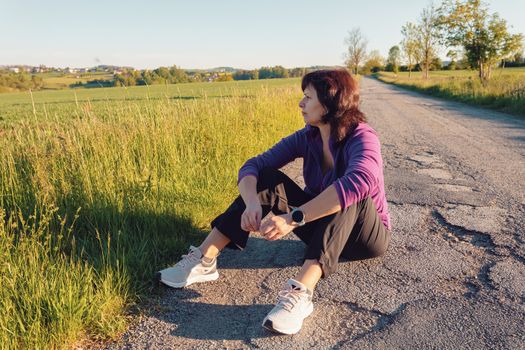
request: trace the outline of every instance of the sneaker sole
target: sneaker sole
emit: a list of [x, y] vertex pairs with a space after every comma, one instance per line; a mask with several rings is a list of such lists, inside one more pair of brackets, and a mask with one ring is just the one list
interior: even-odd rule
[[[301, 323], [298, 327], [294, 328], [282, 328], [274, 327], [273, 323], [274, 322], [267, 317], [269, 316], [266, 316], [263, 321], [262, 326], [270, 331], [282, 334], [290, 335], [298, 333], [302, 327], [302, 321]], [[310, 303], [310, 305], [305, 316], [304, 315], [303, 322], [313, 311], [313, 303]]]
[[213, 272], [215, 273], [204, 275], [200, 275], [182, 282], [178, 283], [164, 280], [159, 275], [159, 281], [168, 286], [174, 288], [182, 288], [190, 285], [194, 283], [204, 282], [217, 280], [219, 278], [219, 274], [218, 271]]

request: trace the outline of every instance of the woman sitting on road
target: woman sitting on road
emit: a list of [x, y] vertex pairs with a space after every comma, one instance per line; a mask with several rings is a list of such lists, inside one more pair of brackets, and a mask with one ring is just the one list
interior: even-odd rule
[[[389, 243], [391, 227], [384, 187], [383, 166], [378, 135], [366, 122], [365, 116], [358, 108], [359, 96], [357, 83], [346, 70], [321, 70], [306, 74], [302, 80], [303, 97], [299, 104], [306, 123], [305, 127], [284, 138], [267, 151], [247, 161], [239, 170], [238, 183], [240, 194], [226, 210], [211, 222], [212, 230], [199, 247], [191, 246], [188, 254], [174, 266], [159, 272], [160, 281], [169, 286], [179, 288], [195, 283], [217, 279], [216, 258], [224, 247], [242, 250], [246, 245], [250, 231], [259, 231], [268, 241], [275, 241], [293, 231], [307, 246], [302, 268], [297, 276], [288, 280], [279, 294], [277, 304], [265, 317], [262, 325], [269, 330], [286, 334], [295, 334], [301, 329], [303, 320], [313, 312], [312, 295], [317, 282], [335, 272], [340, 257], [355, 260], [377, 257], [386, 252]], [[299, 157], [304, 158], [303, 175], [306, 186], [304, 190], [278, 169]], [[276, 215], [261, 225], [261, 220], [271, 211]]]

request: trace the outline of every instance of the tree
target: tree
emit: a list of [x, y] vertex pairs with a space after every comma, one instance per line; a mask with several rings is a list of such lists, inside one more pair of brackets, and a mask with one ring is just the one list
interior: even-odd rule
[[438, 57], [434, 57], [431, 61], [429, 69], [434, 71], [435, 70], [441, 70], [443, 66], [443, 64], [442, 60]]
[[259, 79], [267, 79], [272, 78], [272, 69], [269, 67], [261, 67], [259, 70]]
[[184, 83], [189, 81], [188, 75], [187, 74], [184, 70], [180, 68], [175, 65], [173, 65], [169, 70], [170, 78], [170, 82], [173, 83]]
[[345, 39], [345, 43], [348, 47], [347, 51], [345, 54], [345, 64], [354, 74], [358, 74], [358, 69], [364, 60], [366, 56], [366, 52], [367, 40], [363, 35], [358, 27], [349, 30], [348, 35]]
[[290, 70], [289, 73], [290, 77], [301, 77], [305, 75], [306, 73], [306, 68], [302, 67], [298, 67]]
[[32, 75], [31, 78], [31, 89], [34, 90], [40, 90], [43, 86], [43, 80], [42, 78], [35, 75]]
[[499, 61], [520, 50], [523, 43], [523, 34], [510, 34], [507, 29], [506, 21], [500, 18], [497, 12], [489, 16], [487, 5], [483, 4], [480, 0], [445, 0], [441, 8], [442, 14], [440, 18], [441, 25], [446, 29], [446, 38], [449, 45], [463, 47], [468, 61], [471, 66], [477, 68], [479, 77], [483, 85], [487, 84], [491, 76], [492, 69]]
[[274, 66], [272, 69], [272, 77], [275, 78], [288, 78], [289, 76], [288, 70], [282, 66]]
[[398, 74], [401, 57], [401, 51], [399, 47], [400, 46], [394, 45], [396, 46], [391, 47], [389, 51], [387, 62], [387, 67], [391, 68], [390, 69], [386, 69], [390, 70], [396, 74]]
[[233, 75], [233, 79], [236, 80], [254, 80], [258, 79], [258, 70], [238, 70], [240, 71], [236, 71]]
[[287, 69], [281, 66], [275, 66], [273, 67], [261, 67], [258, 72], [258, 78], [261, 79], [282, 78], [287, 78], [289, 77], [289, 73]]
[[507, 60], [513, 60], [515, 56], [523, 51], [523, 34], [520, 34], [516, 35], [511, 35], [510, 39], [509, 40], [506, 44], [506, 48], [505, 49], [502, 53], [502, 68], [504, 68], [506, 59]]
[[219, 82], [223, 82], [230, 81], [234, 80], [231, 73], [223, 73], [225, 74], [220, 74], [216, 80], [215, 81]]
[[378, 50], [372, 50], [368, 56], [366, 61], [363, 66], [362, 70], [363, 74], [368, 74], [377, 72], [383, 69], [384, 69], [385, 61]]
[[154, 82], [154, 76], [151, 70], [143, 70], [141, 74], [141, 78], [140, 85], [152, 85]]
[[170, 77], [170, 72], [168, 68], [166, 67], [160, 67], [153, 70], [154, 75], [158, 76], [156, 77], [158, 78], [154, 80], [159, 80], [159, 82], [163, 83], [167, 83]]
[[450, 59], [450, 62], [446, 69], [451, 70], [455, 70], [457, 66], [457, 61], [456, 63], [458, 56], [458, 52], [454, 50], [449, 50], [447, 53], [446, 57]]
[[466, 55], [464, 50], [462, 49], [460, 53], [460, 57], [458, 60], [457, 65], [458, 69], [463, 69], [472, 70], [473, 68], [470, 64], [468, 59]]
[[512, 58], [513, 62], [518, 63], [516, 64], [521, 64], [525, 63], [524, 53], [523, 50], [519, 50], [519, 51], [515, 53], [514, 57]]
[[420, 64], [423, 71], [424, 78], [428, 80], [430, 67], [432, 60], [437, 54], [438, 47], [441, 39], [441, 32], [439, 22], [440, 17], [437, 9], [431, 4], [421, 12], [419, 23], [417, 27], [417, 34], [419, 45]]
[[252, 80], [256, 80], [259, 79], [259, 73], [257, 69], [255, 69], [249, 72], [251, 81]]
[[420, 52], [420, 48], [418, 34], [419, 30], [417, 26], [413, 23], [407, 22], [402, 28], [401, 32], [403, 37], [401, 44], [404, 54], [407, 60], [407, 66], [409, 73], [409, 79], [411, 76], [411, 72], [415, 64], [419, 62]]

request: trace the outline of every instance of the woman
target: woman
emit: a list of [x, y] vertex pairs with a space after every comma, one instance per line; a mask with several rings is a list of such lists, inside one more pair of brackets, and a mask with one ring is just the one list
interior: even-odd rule
[[[292, 231], [307, 244], [303, 265], [298, 275], [288, 280], [278, 296], [278, 302], [263, 320], [263, 327], [280, 333], [293, 334], [299, 331], [305, 318], [313, 312], [312, 295], [317, 282], [335, 272], [340, 257], [355, 260], [377, 257], [385, 252], [389, 244], [391, 227], [384, 187], [380, 142], [375, 131], [367, 124], [365, 116], [358, 108], [359, 96], [357, 83], [346, 70], [320, 70], [305, 75], [302, 80], [303, 99], [299, 103], [306, 124], [304, 128], [284, 138], [269, 150], [249, 160], [240, 168], [237, 182], [240, 194], [226, 210], [211, 222], [212, 231], [199, 247], [191, 246], [189, 252], [174, 266], [160, 271], [160, 281], [169, 286], [179, 288], [195, 283], [217, 279], [216, 258], [224, 247], [242, 250], [246, 245], [250, 231], [258, 231], [268, 240], [273, 241], [281, 238]], [[303, 158], [303, 175], [306, 186], [304, 190], [278, 169], [299, 157]], [[261, 225], [261, 220], [271, 211], [276, 215]]]

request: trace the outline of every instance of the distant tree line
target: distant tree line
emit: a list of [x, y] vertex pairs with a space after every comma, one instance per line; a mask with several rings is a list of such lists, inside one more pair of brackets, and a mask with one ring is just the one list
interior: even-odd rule
[[0, 92], [19, 91], [30, 90], [40, 90], [43, 86], [43, 79], [40, 77], [23, 73], [17, 73], [5, 71], [0, 71]]
[[115, 75], [113, 86], [128, 86], [143, 85], [166, 84], [172, 84], [190, 82], [217, 81], [247, 80], [270, 79], [278, 78], [301, 77], [311, 69], [303, 68], [297, 68], [287, 69], [280, 65], [271, 67], [262, 67], [258, 69], [250, 70], [240, 70], [233, 72], [187, 72], [175, 66], [170, 68], [162, 67], [152, 70], [128, 70]]
[[189, 82], [190, 80], [186, 72], [176, 66], [169, 67], [160, 67], [153, 70], [128, 70], [114, 75], [114, 86], [128, 86], [143, 85], [166, 84], [172, 84]]
[[[132, 68], [117, 67], [112, 79], [98, 79], [90, 80], [86, 82], [78, 81], [69, 85], [70, 88], [91, 88], [121, 86], [131, 86], [165, 84], [173, 84], [191, 82], [215, 82], [239, 80], [251, 80], [285, 78], [302, 77], [307, 73], [314, 70], [328, 68], [323, 66], [301, 67], [288, 69], [279, 65], [271, 67], [262, 67], [258, 69], [248, 70], [235, 70], [228, 67], [207, 71], [202, 70], [198, 71], [185, 71], [175, 65], [171, 67], [161, 67], [151, 70], [136, 70]], [[0, 92], [36, 90], [42, 89], [44, 84], [44, 79], [40, 76], [23, 73], [16, 73], [6, 70], [0, 72]], [[107, 69], [105, 66], [100, 68], [101, 69]]]
[[272, 67], [262, 67], [258, 69], [250, 70], [243, 70], [233, 73], [233, 80], [250, 80], [265, 79], [282, 78], [297, 77], [301, 77], [306, 74], [307, 70], [306, 68], [298, 68], [288, 69], [281, 66], [276, 66]]

